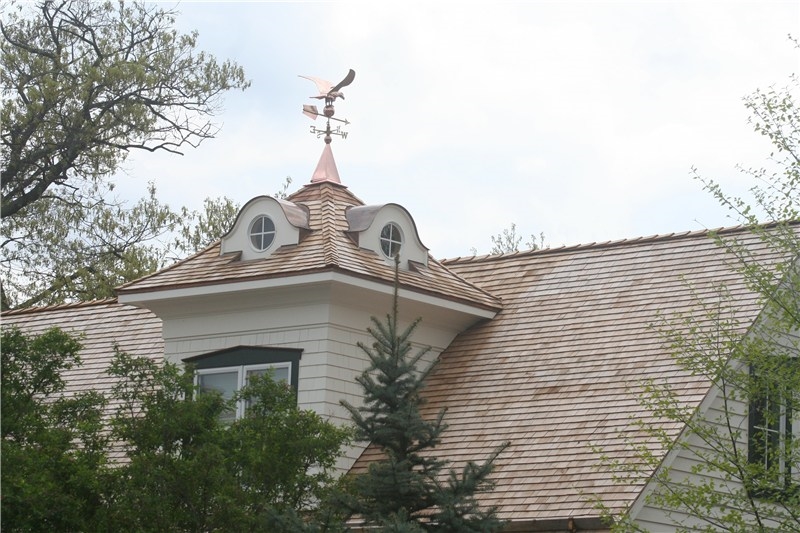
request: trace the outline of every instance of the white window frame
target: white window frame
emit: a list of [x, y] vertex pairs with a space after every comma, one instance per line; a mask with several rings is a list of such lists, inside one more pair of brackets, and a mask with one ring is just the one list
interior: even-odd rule
[[[400, 225], [392, 221], [390, 221], [383, 226], [379, 234], [379, 246], [382, 253], [387, 259], [393, 259], [400, 254], [405, 242], [405, 237]], [[389, 236], [384, 237], [383, 233], [388, 229]], [[392, 250], [396, 247], [395, 253], [392, 255]], [[386, 244], [388, 251], [384, 249], [384, 244]]]
[[[237, 387], [234, 394], [243, 388], [247, 383], [247, 375], [249, 371], [267, 370], [271, 369], [286, 368], [288, 376], [287, 382], [291, 383], [292, 369], [292, 362], [277, 362], [275, 363], [268, 363], [244, 365], [207, 368], [195, 370], [194, 382], [196, 386], [200, 386], [200, 376], [205, 375], [237, 372]], [[243, 400], [236, 401], [235, 414], [235, 419], [240, 419], [245, 415], [246, 406]]]
[[[274, 242], [277, 235], [277, 227], [271, 217], [265, 214], [259, 214], [249, 223], [248, 237], [252, 249], [258, 252], [264, 252], [270, 249]], [[271, 231], [263, 228], [267, 220], [272, 227]], [[258, 222], [261, 228], [257, 231], [255, 227]], [[259, 245], [254, 242], [254, 238], [258, 239]], [[264, 246], [265, 240], [270, 241]]]
[[[770, 467], [769, 461], [771, 457], [769, 451], [774, 452], [778, 461], [778, 467], [780, 472], [785, 472], [787, 467], [786, 458], [787, 441], [791, 439], [790, 411], [788, 410], [785, 402], [777, 402], [779, 411], [772, 425], [766, 419], [763, 426], [756, 423], [753, 424], [753, 430], [760, 432], [759, 436], [765, 441], [760, 443], [765, 450], [760, 459], [764, 464], [760, 465], [766, 468]], [[767, 412], [771, 412], [772, 406], [775, 402], [770, 396], [760, 403], [763, 405], [762, 410]], [[777, 442], [777, 450], [769, 450], [773, 437]], [[751, 439], [756, 440], [754, 435]]]
[[[769, 497], [771, 493], [782, 492], [797, 484], [797, 470], [787, 459], [793, 440], [798, 437], [798, 431], [793, 422], [796, 416], [791, 393], [787, 391], [767, 391], [757, 398], [751, 398], [749, 403], [748, 440], [748, 460], [768, 470], [774, 468], [779, 476], [768, 483], [772, 486], [765, 489], [764, 494]], [[751, 375], [757, 375], [757, 370], [751, 369]]]

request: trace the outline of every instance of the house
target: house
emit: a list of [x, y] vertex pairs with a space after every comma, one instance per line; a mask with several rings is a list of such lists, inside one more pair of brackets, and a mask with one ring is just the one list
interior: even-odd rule
[[[510, 447], [496, 460], [496, 489], [482, 500], [497, 506], [510, 531], [606, 531], [594, 501], [600, 498], [615, 514], [630, 509], [634, 520], [660, 531], [671, 528], [664, 511], [647, 504], [648, 480], [618, 485], [601, 466], [600, 450], [622, 463], [637, 460], [625, 437], [637, 419], [660, 424], [637, 402], [636, 389], [643, 380], [668, 381], [686, 405], [712, 410], [719, 397], [704, 377], [682, 371], [671, 357], [659, 330], [652, 327], [660, 318], [693, 311], [698, 298], [714, 298], [719, 285], [726, 285], [736, 304], [731, 310], [744, 329], [758, 318], [762, 305], [729, 264], [727, 252], [701, 231], [491, 256], [435, 260], [426, 248], [410, 213], [398, 204], [365, 205], [341, 180], [328, 143], [310, 182], [283, 200], [262, 196], [245, 204], [231, 230], [212, 246], [163, 270], [120, 287], [116, 299], [4, 313], [2, 321], [35, 333], [53, 325], [85, 334], [84, 367], [64, 376], [72, 389], [111, 387], [105, 371], [115, 343], [130, 354], [196, 364], [200, 385], [232, 392], [252, 373], [271, 366], [298, 389], [298, 403], [342, 424], [349, 420], [339, 401], [360, 402], [360, 389], [355, 380], [368, 364], [357, 342], [371, 342], [366, 332], [370, 317], [388, 312], [393, 292], [394, 256], [399, 255], [399, 292], [401, 321], [423, 317], [413, 341], [441, 360], [426, 387], [428, 415], [447, 407], [447, 428], [437, 452], [458, 463], [482, 459], [501, 442], [510, 441]], [[736, 237], [766, 261], [776, 260], [759, 240], [740, 228], [720, 230], [722, 236]], [[363, 469], [374, 452], [355, 447], [338, 464], [342, 471]], [[669, 463], [679, 467], [686, 457], [656, 449]], [[677, 440], [683, 427], [673, 423], [664, 429]]]

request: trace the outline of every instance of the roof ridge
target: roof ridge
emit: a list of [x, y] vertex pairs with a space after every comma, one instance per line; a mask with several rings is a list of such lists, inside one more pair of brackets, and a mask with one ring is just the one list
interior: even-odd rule
[[42, 312], [47, 312], [57, 310], [78, 308], [111, 304], [118, 303], [117, 297], [110, 297], [106, 298], [85, 301], [71, 302], [41, 306], [30, 307], [7, 310], [2, 311], [1, 316], [12, 316]]
[[432, 257], [431, 254], [428, 254], [428, 260], [436, 263], [442, 268], [462, 282], [465, 283], [487, 297], [497, 302], [500, 307], [502, 307], [502, 301], [500, 298], [480, 287], [474, 283], [468, 280], [459, 274], [453, 271], [440, 261]]
[[333, 266], [339, 266], [339, 261], [338, 248], [335, 241], [337, 226], [336, 222], [338, 203], [333, 191], [329, 191], [327, 195], [324, 187], [320, 192], [320, 208], [323, 251], [323, 257], [326, 265]]
[[[635, 243], [653, 242], [695, 237], [704, 235], [711, 236], [715, 234], [744, 232], [750, 230], [754, 226], [742, 224], [734, 226], [722, 227], [712, 229], [690, 230], [669, 233], [618, 239], [599, 242], [582, 243], [571, 245], [565, 245], [528, 250], [509, 252], [502, 252], [498, 254], [488, 254], [439, 259], [443, 265], [454, 264], [462, 264], [470, 262], [482, 262], [506, 259], [510, 257], [516, 257], [575, 251], [581, 249], [611, 247]], [[765, 228], [777, 226], [780, 222], [773, 222], [759, 225]], [[790, 224], [800, 224], [798, 221], [789, 221]]]

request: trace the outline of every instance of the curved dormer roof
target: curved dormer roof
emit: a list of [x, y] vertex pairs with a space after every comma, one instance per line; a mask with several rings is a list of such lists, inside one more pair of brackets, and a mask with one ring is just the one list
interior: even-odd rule
[[345, 213], [350, 235], [360, 247], [372, 251], [381, 256], [390, 264], [394, 264], [392, 249], [387, 248], [387, 239], [391, 237], [399, 250], [400, 264], [401, 268], [407, 269], [413, 262], [427, 267], [428, 249], [421, 243], [415, 222], [408, 211], [399, 204], [389, 203], [388, 204], [365, 206], [354, 206], [347, 209]]
[[239, 212], [231, 229], [221, 239], [220, 254], [238, 253], [241, 260], [262, 259], [268, 257], [282, 246], [295, 245], [300, 242], [304, 230], [309, 231], [309, 212], [307, 207], [267, 196], [259, 196], [246, 203]]

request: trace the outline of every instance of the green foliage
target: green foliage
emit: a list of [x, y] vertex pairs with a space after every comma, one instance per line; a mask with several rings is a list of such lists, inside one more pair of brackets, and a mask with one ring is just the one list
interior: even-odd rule
[[103, 497], [104, 481], [107, 477], [105, 458], [106, 439], [103, 435], [101, 415], [105, 402], [99, 395], [91, 392], [62, 397], [65, 386], [61, 373], [80, 364], [78, 341], [59, 330], [50, 330], [35, 338], [27, 337], [16, 329], [4, 329], [2, 336], [2, 481], [2, 518], [4, 531], [88, 531], [96, 521]]
[[[784, 477], [785, 472], [778, 462], [768, 465], [749, 461], [747, 407], [750, 401], [766, 394], [773, 398], [782, 398], [785, 405], [797, 405], [800, 389], [800, 367], [797, 363], [798, 344], [773, 336], [775, 323], [766, 320], [747, 331], [746, 325], [732, 318], [735, 299], [721, 287], [716, 300], [697, 300], [697, 309], [688, 315], [664, 317], [658, 326], [677, 364], [686, 372], [706, 378], [719, 395], [720, 409], [699, 413], [693, 404], [687, 403], [681, 391], [661, 382], [647, 381], [640, 384], [639, 403], [650, 418], [636, 420], [626, 439], [626, 445], [635, 451], [636, 461], [630, 463], [604, 458], [604, 467], [612, 472], [615, 482], [624, 484], [650, 482], [656, 487], [647, 497], [648, 504], [671, 512], [680, 531], [680, 521], [686, 522], [686, 530], [747, 532], [764, 531], [800, 531], [800, 500], [797, 492]], [[661, 462], [665, 449], [692, 458], [691, 478]], [[795, 438], [780, 451], [794, 470], [800, 464], [800, 446]], [[621, 517], [612, 531], [642, 531], [629, 517]], [[685, 428], [681, 439], [675, 442], [675, 423]], [[601, 509], [610, 514], [610, 509], [600, 504]]]
[[[142, 530], [208, 531], [212, 530], [273, 531], [277, 524], [311, 527], [330, 520], [327, 510], [316, 506], [334, 486], [333, 469], [341, 447], [349, 438], [348, 431], [326, 422], [317, 414], [297, 408], [295, 393], [284, 383], [257, 377], [228, 403], [217, 394], [196, 394], [191, 370], [181, 371], [171, 364], [157, 365], [151, 361], [118, 354], [111, 372], [119, 378], [114, 395], [122, 401], [112, 422], [114, 436], [124, 442], [129, 462], [119, 468], [119, 482], [111, 524]], [[249, 404], [245, 418], [226, 425], [220, 421], [220, 415], [240, 398]]]
[[[211, 121], [219, 111], [223, 92], [248, 87], [242, 68], [229, 61], [222, 62], [196, 49], [197, 34], [181, 35], [174, 28], [176, 13], [138, 0], [123, 2], [80, 0], [58, 0], [6, 5], [0, 11], [0, 73], [2, 144], [0, 175], [2, 179], [2, 308], [8, 308], [111, 296], [113, 287], [164, 267], [166, 257], [195, 250], [209, 241], [203, 232], [223, 225], [230, 203], [227, 199], [207, 204], [208, 215], [174, 212], [157, 200], [152, 186], [147, 197], [130, 207], [113, 198], [111, 178], [132, 149], [179, 153], [186, 147], [194, 147], [219, 131]], [[170, 247], [172, 233], [177, 232], [178, 240]]]
[[113, 396], [121, 402], [111, 422], [113, 436], [123, 443], [127, 462], [118, 467], [113, 494], [114, 505], [108, 510], [111, 529], [121, 528], [148, 531], [201, 531], [218, 529], [227, 521], [241, 520], [228, 495], [237, 485], [228, 472], [225, 445], [225, 428], [218, 423], [218, 417], [225, 407], [221, 397], [213, 395], [195, 395], [192, 375], [172, 365], [160, 365], [144, 358], [133, 358], [123, 353], [118, 353], [109, 372], [118, 379]]
[[[647, 504], [664, 510], [679, 531], [729, 531], [733, 532], [800, 531], [800, 492], [796, 475], [800, 467], [800, 443], [795, 422], [793, 439], [776, 431], [772, 440], [753, 424], [753, 417], [762, 417], [763, 426], [776, 425], [781, 417], [795, 413], [800, 402], [800, 269], [800, 233], [797, 226], [800, 216], [800, 112], [795, 103], [799, 86], [796, 76], [785, 90], [758, 91], [745, 99], [755, 131], [769, 138], [775, 148], [771, 156], [773, 169], [743, 170], [756, 180], [751, 200], [728, 196], [716, 182], [698, 177], [706, 189], [750, 231], [747, 237], [739, 240], [724, 234], [711, 235], [726, 252], [731, 265], [757, 296], [763, 308], [754, 324], [739, 322], [735, 317], [741, 293], [731, 294], [725, 286], [717, 287], [715, 298], [696, 298], [696, 310], [685, 315], [665, 316], [657, 326], [681, 370], [706, 378], [719, 398], [719, 409], [700, 412], [683, 400], [682, 392], [664, 383], [642, 382], [638, 401], [654, 419], [635, 422], [636, 436], [627, 439], [636, 452], [636, 461], [627, 464], [605, 458], [604, 465], [620, 484], [651, 482], [654, 490], [647, 495]], [[664, 450], [691, 458], [690, 478], [661, 461]], [[613, 531], [642, 531], [630, 516], [613, 516], [610, 508], [600, 501], [598, 506], [616, 521]], [[676, 443], [673, 427], [686, 428]], [[756, 407], [769, 398], [769, 408]]]
[[4, 220], [3, 225], [8, 235], [15, 235], [15, 240], [4, 245], [2, 262], [4, 291], [12, 298], [28, 297], [23, 301], [12, 301], [19, 307], [59, 303], [67, 299], [88, 300], [113, 296], [113, 288], [123, 282], [149, 273], [164, 264], [164, 253], [154, 241], [163, 235], [180, 220], [157, 199], [155, 189], [151, 186], [147, 197], [128, 209], [118, 204], [82, 205], [78, 202], [65, 203], [57, 199], [45, 198], [27, 208], [25, 218], [13, 217]]
[[[159, 201], [152, 184], [146, 196], [132, 205], [113, 197], [113, 176], [131, 150], [180, 152], [218, 134], [213, 118], [219, 111], [223, 92], [249, 87], [241, 67], [230, 61], [221, 62], [196, 49], [197, 34], [180, 35], [174, 28], [176, 12], [137, 0], [121, 2], [82, 0], [59, 0], [7, 5], [0, 10], [0, 66], [2, 144], [2, 221], [0, 307], [6, 309], [112, 297], [116, 286], [151, 273], [212, 243], [231, 228], [239, 207], [228, 198], [206, 199], [202, 211], [174, 210]], [[277, 197], [284, 197], [291, 178], [287, 178]]]
[[292, 178], [287, 175], [280, 189], [275, 193], [274, 197], [277, 199], [286, 199], [288, 196], [288, 190], [292, 182]]
[[[80, 343], [57, 329], [33, 338], [12, 329], [3, 331], [2, 372], [2, 434], [2, 507], [4, 531], [248, 531], [335, 532], [345, 528], [341, 511], [325, 504], [336, 485], [332, 469], [351, 433], [297, 407], [294, 390], [267, 377], [254, 380], [231, 401], [247, 400], [247, 416], [226, 426], [219, 415], [232, 406], [216, 393], [197, 394], [192, 372], [117, 351], [109, 372], [118, 380], [107, 401], [113, 409], [103, 417], [106, 400], [95, 392], [66, 397], [62, 373], [79, 365]], [[109, 456], [125, 458], [109, 466]]]
[[230, 231], [239, 211], [240, 206], [227, 197], [214, 198], [205, 198], [202, 211], [189, 211], [186, 207], [182, 209], [181, 225], [178, 229], [178, 234], [174, 241], [171, 252], [174, 260], [205, 248]]
[[296, 511], [311, 515], [316, 512], [319, 502], [327, 498], [334, 483], [332, 473], [343, 443], [349, 442], [351, 431], [326, 422], [316, 412], [297, 409], [296, 393], [284, 382], [276, 382], [269, 376], [254, 376], [249, 384], [238, 393], [235, 399], [244, 400], [248, 406], [244, 418], [233, 423], [229, 430], [229, 436], [236, 451], [234, 467], [239, 474], [239, 481], [245, 488], [244, 498], [249, 513], [259, 517], [265, 510], [265, 502], [269, 502], [274, 511], [281, 513]]
[[[509, 228], [503, 229], [501, 234], [490, 236], [493, 246], [490, 252], [492, 254], [512, 253], [519, 251], [523, 236], [517, 234], [516, 224], [512, 223]], [[544, 233], [540, 233], [539, 237], [531, 234], [525, 244], [525, 247], [530, 250], [538, 250], [545, 246], [545, 240]]]
[[106, 203], [84, 206], [77, 202], [68, 204], [55, 199], [42, 199], [26, 209], [26, 218], [10, 217], [3, 221], [4, 228], [19, 237], [13, 241], [6, 241], [0, 262], [6, 306], [22, 308], [38, 305], [52, 305], [74, 300], [84, 301], [113, 297], [115, 287], [154, 272], [169, 263], [208, 246], [231, 228], [240, 207], [227, 197], [205, 199], [203, 211], [190, 211], [184, 207], [179, 214], [158, 200], [156, 189], [150, 184], [147, 196], [130, 207], [120, 202]]
[[374, 339], [372, 346], [358, 344], [371, 361], [368, 369], [357, 379], [364, 391], [364, 406], [357, 408], [344, 402], [356, 426], [356, 439], [370, 443], [381, 451], [383, 458], [371, 463], [367, 473], [353, 478], [352, 494], [343, 498], [343, 504], [368, 525], [378, 527], [380, 531], [405, 532], [429, 531], [478, 532], [499, 530], [503, 524], [496, 516], [496, 508], [480, 508], [476, 496], [492, 489], [494, 485], [490, 478], [495, 457], [508, 445], [500, 446], [483, 464], [467, 463], [460, 473], [448, 468], [449, 462], [432, 454], [446, 428], [443, 410], [432, 420], [425, 420], [420, 412], [425, 400], [421, 394], [425, 378], [433, 368], [433, 363], [419, 369], [428, 350], [424, 349], [412, 354], [411, 337], [420, 320], [415, 321], [403, 331], [398, 330], [397, 294], [395, 290], [393, 311], [382, 322], [373, 317], [369, 333]]
[[197, 33], [182, 35], [173, 29], [176, 14], [136, 0], [128, 4], [85, 0], [40, 1], [32, 10], [5, 8], [1, 29], [5, 40], [0, 45], [3, 70], [0, 78], [4, 96], [0, 117], [3, 123], [2, 218], [14, 215], [46, 194], [59, 197], [64, 188], [75, 190], [113, 173], [130, 149], [161, 150], [179, 153], [183, 146], [195, 146], [218, 131], [209, 119], [218, 111], [221, 93], [249, 85], [240, 66], [228, 61], [221, 63], [196, 49]]

